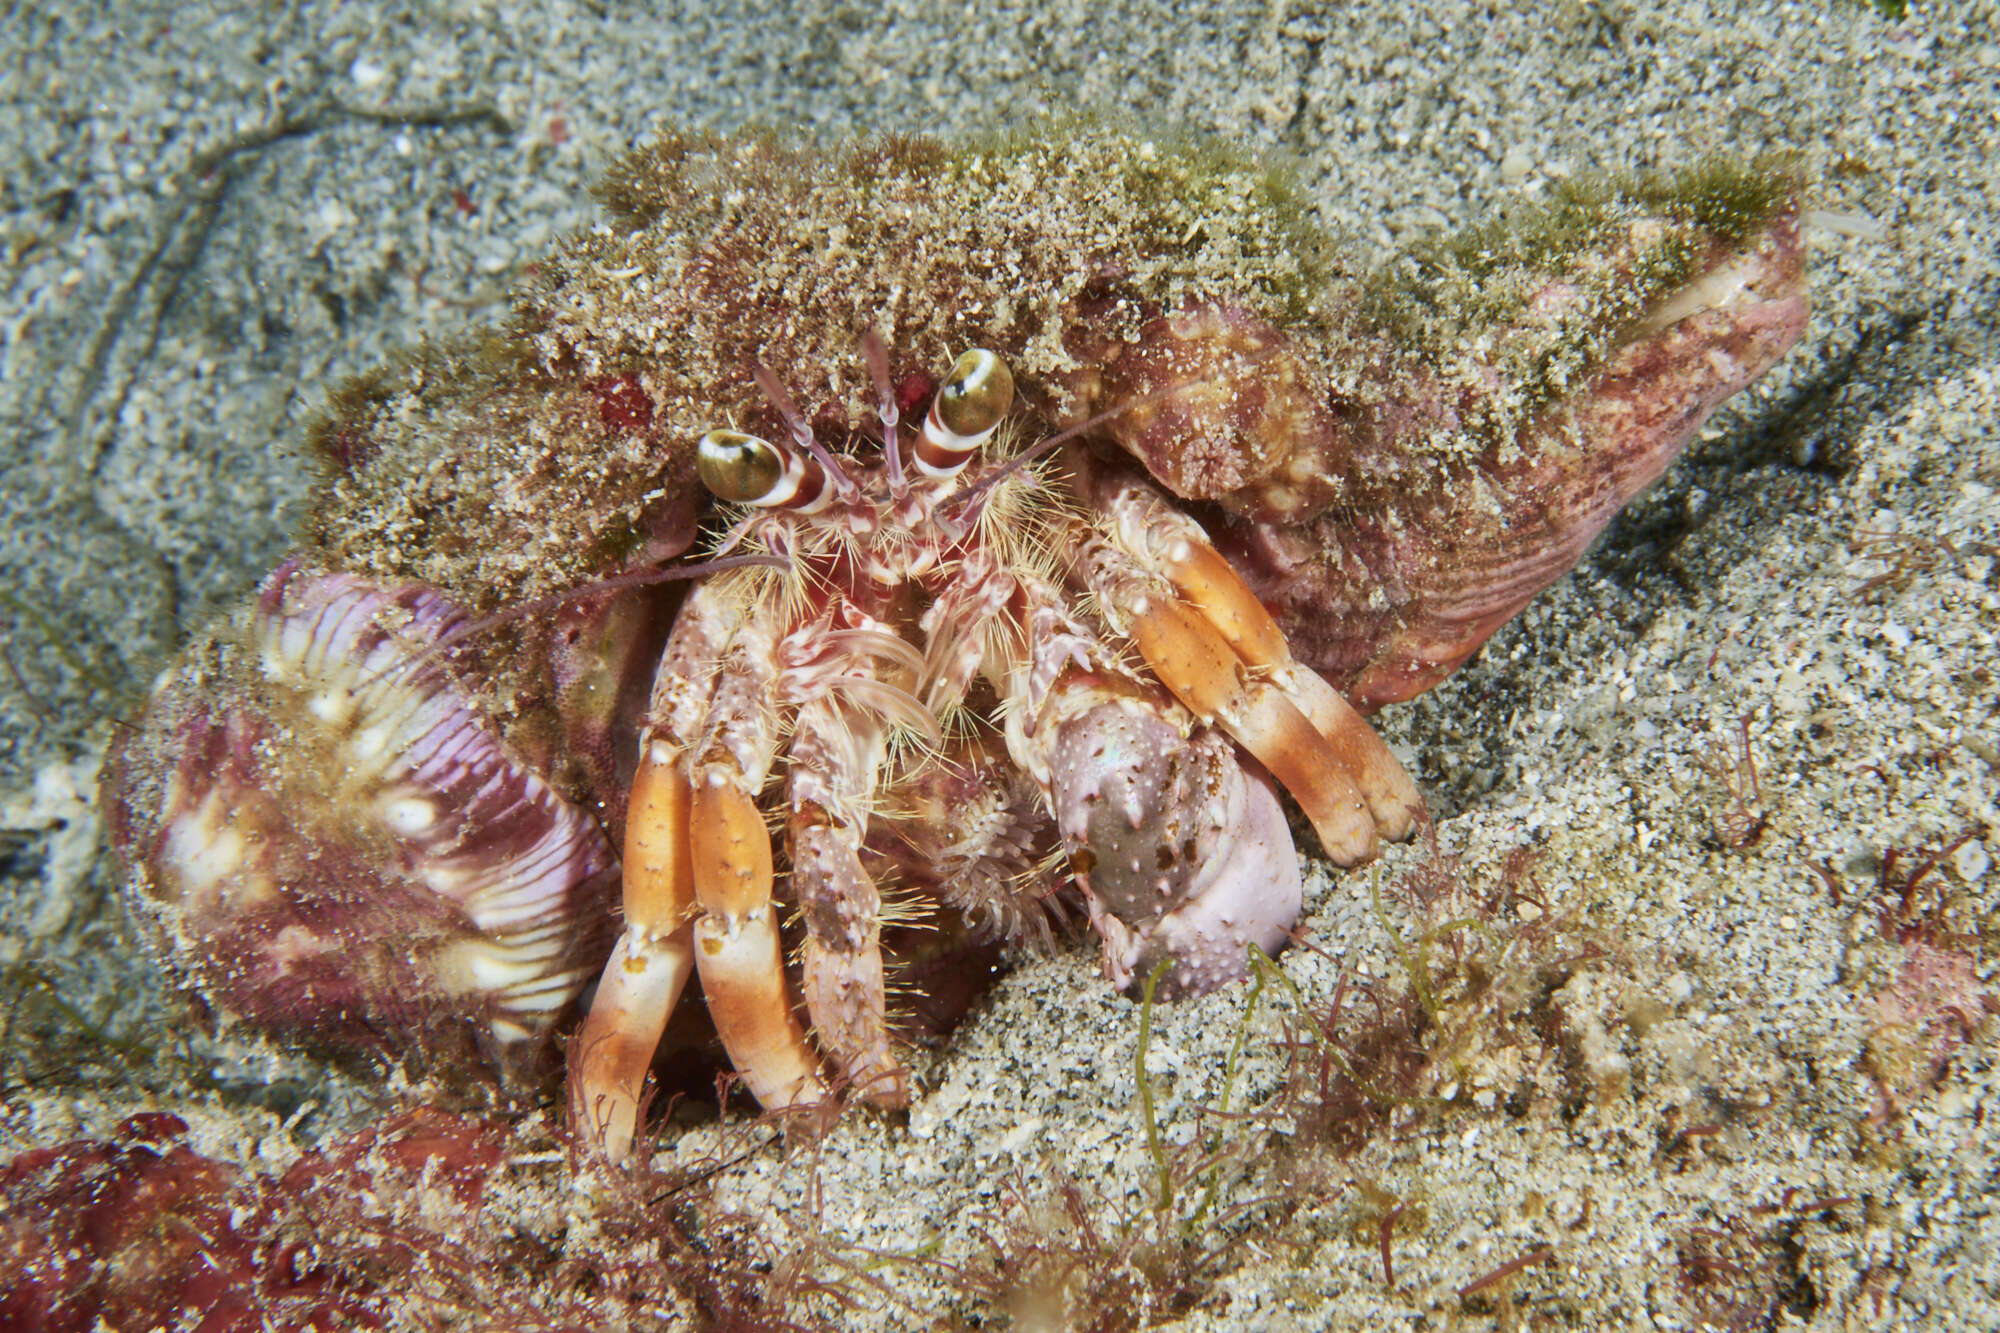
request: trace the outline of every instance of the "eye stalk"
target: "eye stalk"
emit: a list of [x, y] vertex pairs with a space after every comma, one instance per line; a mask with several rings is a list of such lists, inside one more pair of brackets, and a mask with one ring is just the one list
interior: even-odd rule
[[916, 464], [925, 475], [940, 480], [955, 476], [994, 432], [1014, 403], [1014, 381], [1008, 366], [997, 354], [985, 349], [973, 349], [959, 358], [936, 394], [914, 453]]
[[697, 472], [704, 486], [720, 500], [766, 508], [788, 507], [808, 512], [818, 507], [826, 492], [826, 475], [817, 462], [755, 435], [718, 428], [702, 436], [697, 451]]

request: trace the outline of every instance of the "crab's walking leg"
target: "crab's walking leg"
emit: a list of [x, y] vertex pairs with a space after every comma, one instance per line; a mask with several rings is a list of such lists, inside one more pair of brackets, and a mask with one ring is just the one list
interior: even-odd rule
[[802, 952], [804, 994], [819, 1045], [865, 1101], [885, 1109], [906, 1106], [910, 1097], [906, 1070], [891, 1049], [887, 1023], [884, 970], [880, 941], [881, 894], [859, 857], [876, 782], [886, 751], [885, 732], [874, 714], [842, 707], [834, 698], [820, 698], [800, 707], [787, 760], [793, 888], [808, 929]]
[[691, 803], [691, 852], [695, 892], [703, 912], [692, 928], [695, 955], [710, 1013], [730, 1059], [762, 1106], [773, 1109], [824, 1099], [816, 1062], [792, 1008], [783, 973], [782, 945], [771, 895], [773, 874], [769, 832], [742, 775], [720, 765], [705, 767], [696, 775]]
[[793, 1010], [785, 981], [777, 911], [772, 900], [773, 870], [770, 835], [755, 799], [776, 755], [776, 656], [767, 621], [774, 609], [754, 607], [734, 632], [714, 680], [714, 693], [696, 745], [690, 748], [690, 856], [694, 891], [702, 912], [692, 928], [695, 959], [712, 1019], [733, 1064], [761, 1105], [771, 1110], [824, 1099], [816, 1061]]
[[691, 793], [686, 775], [673, 748], [647, 734], [632, 785], [623, 862], [623, 892], [626, 927], [614, 949], [578, 1041], [579, 1065], [573, 1094], [575, 1122], [597, 1134], [612, 1162], [622, 1161], [633, 1143], [645, 1077], [665, 1026], [693, 968], [692, 915], [695, 899], [688, 843]]
[[655, 678], [648, 723], [631, 792], [622, 870], [626, 926], [605, 969], [589, 1015], [574, 1045], [578, 1053], [571, 1089], [572, 1121], [584, 1135], [597, 1138], [612, 1162], [628, 1155], [636, 1130], [645, 1078], [661, 1036], [693, 967], [694, 882], [689, 843], [691, 803], [686, 754], [689, 738], [700, 735], [713, 709], [718, 661], [731, 636], [736, 618], [726, 602], [705, 585], [689, 597], [665, 648]]
[[1150, 487], [1135, 480], [1105, 483], [1101, 500], [1108, 530], [1082, 543], [1087, 576], [1117, 628], [1131, 637], [1157, 678], [1197, 716], [1220, 724], [1290, 791], [1316, 828], [1328, 858], [1352, 865], [1374, 854], [1378, 836], [1403, 837], [1422, 805], [1413, 783], [1374, 733], [1323, 683], [1295, 663], [1276, 625], [1195, 525], [1163, 502]]
[[769, 633], [709, 583], [688, 597], [662, 658], [632, 790], [623, 868], [626, 923], [578, 1041], [579, 1056], [571, 1094], [572, 1117], [616, 1162], [630, 1153], [647, 1069], [692, 967], [700, 970], [711, 1011], [733, 1061], [764, 1106], [782, 1106], [822, 1095], [814, 1064], [787, 997], [770, 893], [772, 854], [754, 796], [775, 752]]
[[1322, 735], [1366, 800], [1379, 834], [1393, 841], [1406, 836], [1423, 801], [1415, 783], [1364, 719], [1320, 675], [1296, 663], [1278, 625], [1255, 595], [1189, 519], [1164, 505], [1158, 508], [1178, 522], [1143, 529], [1158, 551], [1159, 570], [1227, 643], [1242, 663], [1267, 675]]
[[1133, 572], [1117, 571], [1114, 557], [1100, 549], [1098, 576], [1092, 581], [1121, 603], [1124, 628], [1159, 681], [1197, 717], [1220, 725], [1264, 765], [1298, 802], [1318, 834], [1327, 857], [1341, 865], [1353, 865], [1372, 857], [1377, 845], [1375, 825], [1364, 797], [1332, 747], [1298, 708], [1271, 682], [1253, 677], [1219, 632], [1197, 610]]

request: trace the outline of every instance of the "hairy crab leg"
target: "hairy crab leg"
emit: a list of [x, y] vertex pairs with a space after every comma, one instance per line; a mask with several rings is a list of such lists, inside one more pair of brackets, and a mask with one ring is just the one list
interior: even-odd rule
[[919, 678], [920, 691], [926, 704], [934, 708], [945, 699], [962, 699], [985, 662], [995, 655], [994, 634], [1006, 635], [1008, 605], [1017, 593], [1017, 580], [988, 551], [969, 552], [960, 565], [960, 576], [940, 590], [919, 623], [925, 642]]
[[882, 897], [861, 856], [895, 728], [915, 733], [933, 750], [945, 742], [935, 716], [904, 684], [920, 689], [927, 658], [884, 623], [848, 602], [786, 636], [778, 646], [779, 695], [798, 704], [785, 765], [792, 890], [808, 930], [801, 950], [802, 988], [818, 1044], [860, 1098], [881, 1108], [898, 1108], [909, 1104], [908, 1076], [889, 1039], [881, 939]]
[[890, 1046], [881, 942], [881, 897], [860, 856], [877, 779], [887, 752], [885, 729], [866, 711], [842, 707], [836, 699], [823, 697], [800, 707], [787, 760], [793, 890], [808, 928], [801, 955], [804, 995], [820, 1047], [864, 1100], [883, 1109], [908, 1105], [908, 1075]]
[[678, 753], [647, 734], [630, 796], [623, 861], [623, 894], [626, 926], [606, 967], [588, 1017], [576, 1041], [580, 1054], [572, 1111], [577, 1124], [590, 1128], [613, 1163], [624, 1160], [634, 1140], [644, 1082], [664, 1029], [693, 969], [693, 910], [696, 902], [689, 844], [691, 790]]

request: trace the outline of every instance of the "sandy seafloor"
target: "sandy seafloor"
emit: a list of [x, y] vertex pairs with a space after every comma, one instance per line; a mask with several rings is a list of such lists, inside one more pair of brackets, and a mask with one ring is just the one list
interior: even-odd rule
[[[1217, 1240], [1225, 1259], [1181, 1328], [2000, 1328], [1992, 952], [1999, 854], [2000, 405], [2000, 44], [1986, 6], [1933, 4], [1893, 20], [1869, 4], [1159, 5], [794, 5], [753, 19], [608, 6], [25, 6], [0, 25], [5, 286], [0, 296], [0, 542], [11, 674], [0, 680], [5, 1086], [0, 1153], [98, 1131], [137, 1108], [176, 1110], [214, 1156], [273, 1165], [378, 1113], [377, 1085], [231, 1036], [193, 1039], [208, 1071], [201, 1091], [143, 1053], [91, 1047], [37, 979], [117, 1035], [188, 1027], [118, 912], [91, 795], [109, 724], [188, 630], [238, 598], [281, 553], [310, 487], [298, 432], [331, 384], [414, 339], [501, 316], [508, 283], [551, 237], [591, 217], [586, 187], [607, 160], [655, 126], [769, 123], [817, 136], [1026, 123], [1071, 104], [1136, 113], [1292, 154], [1327, 221], [1367, 255], [1488, 216], [1585, 167], [1672, 165], [1711, 151], [1794, 150], [1810, 180], [1813, 324], [1789, 361], [1718, 415], [1668, 480], [1455, 680], [1379, 723], [1428, 791], [1442, 844], [1483, 892], [1510, 848], [1533, 846], [1532, 889], [1561, 930], [1535, 934], [1514, 902], [1481, 935], [1533, 1000], [1515, 1028], [1478, 1024], [1407, 1105], [1348, 1156], [1270, 1137], [1287, 1215], [1254, 1214]], [[1134, 1070], [1139, 1011], [1101, 984], [1091, 948], [1022, 964], [920, 1073], [924, 1093], [905, 1124], [854, 1114], [819, 1151], [820, 1227], [859, 1246], [977, 1264], [976, 1224], [1064, 1176], [1107, 1217], [1154, 1199]], [[1238, 989], [1157, 1012], [1149, 1071], [1170, 1140], [1217, 1100], [1246, 999]], [[1339, 970], [1399, 994], [1403, 976], [1360, 874], [1313, 873], [1308, 927], [1321, 953], [1292, 950], [1284, 970], [1323, 1003]], [[886, 1263], [875, 1308], [826, 1319], [854, 1327], [1003, 1322], [919, 1263]], [[1970, 831], [1917, 895], [1946, 905], [1924, 947], [1885, 938], [1873, 903], [1884, 874]], [[717, 1181], [717, 1202], [797, 1220], [808, 1167], [767, 1151]], [[1276, 1091], [1286, 1002], [1271, 989], [1250, 1028], [1236, 1104]], [[518, 1169], [487, 1223], [552, 1214], [564, 1182], [548, 1164]], [[1393, 1289], [1381, 1264], [1380, 1221], [1396, 1205]], [[1401, 847], [1382, 862], [1390, 886], [1423, 858]], [[714, 1139], [699, 1127], [664, 1151], [698, 1158]], [[1392, 892], [1386, 919], [1409, 938], [1412, 909]], [[1019, 1306], [1015, 1327], [1059, 1327], [1059, 1317]], [[1736, 801], [1745, 743], [1760, 789]], [[1513, 1279], [1461, 1291], [1524, 1256]]]

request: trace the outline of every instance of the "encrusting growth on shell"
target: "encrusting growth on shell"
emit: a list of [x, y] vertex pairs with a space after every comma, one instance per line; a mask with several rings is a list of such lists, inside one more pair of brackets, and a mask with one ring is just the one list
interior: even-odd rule
[[[1782, 162], [1709, 162], [1670, 176], [1593, 179], [1561, 187], [1547, 205], [1434, 244], [1373, 277], [1345, 269], [1285, 171], [1209, 145], [1164, 143], [1124, 129], [1089, 129], [1067, 136], [970, 141], [886, 138], [827, 155], [766, 137], [667, 135], [614, 167], [599, 191], [611, 215], [539, 266], [511, 330], [428, 352], [344, 395], [320, 439], [369, 461], [338, 476], [308, 535], [326, 565], [431, 582], [481, 612], [684, 551], [695, 521], [692, 442], [714, 427], [783, 436], [751, 367], [783, 368], [806, 421], [835, 434], [867, 427], [872, 408], [859, 333], [874, 328], [892, 351], [895, 382], [920, 385], [969, 346], [991, 347], [1019, 374], [1024, 405], [1053, 429], [1110, 411], [1101, 429], [1180, 497], [1214, 503], [1230, 520], [1216, 535], [1292, 634], [1333, 604], [1342, 634], [1294, 639], [1295, 653], [1369, 707], [1426, 689], [1571, 562], [1617, 506], [1659, 473], [1697, 421], [1796, 339], [1805, 314], [1794, 180]], [[1732, 359], [1736, 373], [1704, 374], [1713, 353]], [[1620, 409], [1637, 397], [1655, 420]]]

